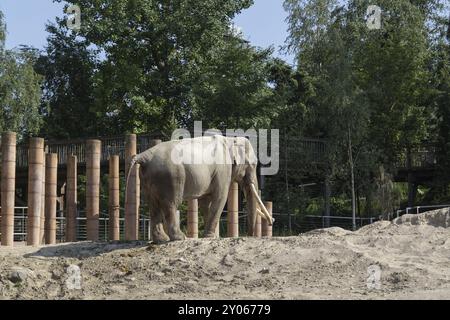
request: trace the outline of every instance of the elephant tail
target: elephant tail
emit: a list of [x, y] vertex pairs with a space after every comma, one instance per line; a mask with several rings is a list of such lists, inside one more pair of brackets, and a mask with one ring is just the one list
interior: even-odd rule
[[134, 155], [131, 160], [130, 163], [127, 175], [125, 187], [125, 209], [128, 201], [127, 197], [128, 191], [127, 193], [129, 183], [129, 179], [133, 168], [136, 164], [138, 161], [138, 155]]

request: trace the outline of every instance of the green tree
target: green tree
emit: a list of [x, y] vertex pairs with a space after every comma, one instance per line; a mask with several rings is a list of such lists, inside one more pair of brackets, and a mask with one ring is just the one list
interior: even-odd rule
[[[108, 108], [99, 112], [106, 111], [111, 122], [118, 131], [145, 131], [162, 130], [169, 132], [176, 126], [186, 124], [192, 116], [191, 90], [196, 82], [200, 80], [203, 74], [203, 67], [214, 55], [214, 48], [223, 46], [229, 32], [231, 21], [235, 14], [253, 3], [249, 0], [206, 0], [193, 2], [188, 0], [166, 1], [124, 0], [106, 1], [70, 0], [68, 4], [78, 4], [82, 10], [82, 28], [76, 35], [100, 50], [105, 58], [98, 64], [96, 76], [96, 97]], [[63, 20], [59, 20], [59, 25], [65, 24]]]
[[264, 50], [253, 47], [240, 37], [230, 33], [224, 42], [214, 48], [209, 61], [202, 66], [200, 77], [192, 85], [191, 97], [193, 113], [192, 120], [203, 120], [205, 127], [223, 129], [230, 128], [269, 127], [271, 120], [277, 113], [278, 108], [273, 99], [273, 91], [268, 87], [269, 75], [269, 70], [272, 64], [271, 49]]
[[450, 167], [450, 67], [450, 20], [441, 21], [440, 35], [434, 44], [435, 48], [433, 62], [431, 65], [433, 72], [433, 87], [435, 90], [432, 101], [434, 108], [434, 116], [432, 120], [436, 146], [437, 174], [431, 186], [430, 192], [426, 195], [425, 199], [427, 202], [446, 203], [450, 200], [450, 176], [448, 168]]
[[23, 47], [18, 50], [6, 50], [4, 42], [5, 41], [6, 27], [3, 21], [3, 15], [0, 11], [0, 131], [4, 131], [8, 130], [17, 132], [20, 138], [27, 135], [31, 135], [35, 133], [39, 130], [42, 120], [39, 111], [39, 105], [41, 93], [40, 83], [42, 78], [34, 72], [33, 65], [37, 56], [36, 51], [27, 47]]
[[[428, 121], [434, 111], [428, 106], [434, 90], [429, 86], [431, 78], [429, 65], [432, 49], [430, 45], [431, 33], [441, 1], [377, 1], [382, 10], [382, 27], [378, 30], [370, 30], [366, 24], [366, 11], [371, 2], [364, 0], [352, 0], [344, 3], [332, 0], [285, 0], [285, 7], [289, 14], [289, 36], [286, 48], [297, 54], [298, 70], [308, 75], [315, 96], [306, 103], [307, 123], [303, 132], [328, 139], [329, 161], [335, 182], [342, 181], [349, 186], [350, 179], [349, 168], [355, 171], [357, 188], [370, 198], [374, 184], [374, 177], [381, 166], [392, 172], [397, 160], [405, 154], [404, 149], [419, 146], [432, 135]], [[354, 164], [349, 166], [348, 161], [354, 156]]]
[[71, 138], [95, 136], [109, 132], [106, 125], [108, 118], [106, 114], [101, 112], [102, 104], [96, 102], [95, 90], [97, 86], [95, 76], [97, 64], [97, 52], [89, 48], [89, 44], [86, 40], [80, 39], [63, 26], [50, 25], [46, 28], [49, 33], [45, 54], [41, 54], [35, 66], [36, 71], [44, 76], [42, 104], [41, 112], [45, 117], [45, 124], [40, 133], [46, 137], [57, 138]]

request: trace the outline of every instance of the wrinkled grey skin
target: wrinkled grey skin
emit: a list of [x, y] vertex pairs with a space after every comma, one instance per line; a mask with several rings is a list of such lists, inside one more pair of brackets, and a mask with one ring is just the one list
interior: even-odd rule
[[[205, 237], [213, 238], [222, 212], [226, 203], [231, 182], [237, 182], [241, 190], [244, 190], [248, 205], [248, 217], [249, 235], [253, 236], [256, 223], [256, 212], [257, 204], [250, 190], [250, 182], [258, 188], [256, 169], [257, 163], [254, 151], [248, 139], [244, 138], [225, 137], [217, 135], [213, 137], [205, 137], [170, 141], [162, 143], [134, 157], [130, 167], [136, 163], [140, 165], [140, 178], [144, 196], [150, 208], [152, 240], [156, 243], [163, 243], [169, 241], [184, 240], [185, 236], [181, 230], [176, 218], [176, 210], [184, 200], [198, 199], [201, 212], [205, 215]], [[185, 150], [183, 156], [188, 156], [202, 152], [197, 147], [214, 144], [214, 149], [211, 153], [214, 158], [221, 157], [227, 161], [220, 164], [214, 163], [190, 164], [173, 162], [173, 154], [179, 154], [179, 144], [192, 141], [196, 147]], [[168, 233], [168, 236], [164, 230], [164, 222]]]

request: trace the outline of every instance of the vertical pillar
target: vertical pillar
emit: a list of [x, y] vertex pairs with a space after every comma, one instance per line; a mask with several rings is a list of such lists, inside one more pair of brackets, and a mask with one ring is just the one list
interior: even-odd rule
[[45, 218], [46, 220], [45, 213], [46, 193], [46, 153], [44, 149], [43, 156], [43, 169], [42, 176], [43, 174], [42, 187], [42, 196], [41, 203], [40, 224], [40, 237], [39, 235], [40, 240], [40, 244], [43, 245], [45, 244]]
[[40, 222], [42, 206], [41, 207], [42, 195], [43, 167], [44, 143], [44, 139], [40, 138], [31, 138], [29, 142], [28, 171], [28, 210], [27, 233], [27, 245], [37, 246], [41, 243], [40, 238]]
[[413, 164], [412, 153], [411, 148], [407, 148], [407, 153], [406, 158], [407, 156], [406, 162], [407, 172], [408, 192], [408, 207], [413, 207], [415, 202], [416, 193], [417, 187], [415, 181], [415, 177], [412, 170]]
[[100, 182], [100, 168], [101, 146], [101, 140], [88, 140], [86, 143], [86, 206], [87, 228], [87, 241], [99, 241], [99, 210]]
[[328, 173], [327, 173], [325, 178], [324, 187], [324, 196], [325, 206], [323, 223], [323, 227], [326, 228], [330, 227], [331, 204], [331, 194], [330, 177]]
[[[261, 216], [260, 214], [256, 214], [256, 222], [255, 233], [255, 237], [260, 238], [262, 233], [262, 227], [261, 225], [262, 221]], [[262, 198], [261, 191], [262, 190], [258, 190], [259, 197]]]
[[77, 156], [70, 155], [67, 160], [67, 170], [66, 201], [66, 235], [65, 240], [68, 242], [75, 242], [77, 237], [76, 236], [77, 214]]
[[[139, 208], [139, 202], [140, 184], [138, 170], [138, 165], [135, 165], [130, 172], [128, 184], [126, 187], [127, 196], [126, 194], [125, 213], [125, 240], [129, 241], [132, 240], [138, 240]], [[125, 147], [125, 174], [128, 175], [129, 167], [132, 157], [137, 154], [137, 138], [135, 134], [129, 134], [126, 136]]]
[[256, 230], [255, 237], [260, 238], [262, 233], [262, 229], [261, 222], [262, 224], [261, 218], [262, 217], [258, 214], [257, 213], [256, 220]]
[[192, 200], [188, 200], [188, 204], [187, 225], [187, 237], [190, 238], [198, 238], [198, 202], [197, 198]]
[[234, 182], [230, 186], [227, 204], [227, 237], [239, 237], [239, 226], [238, 222], [239, 216], [238, 217], [239, 212], [238, 201], [238, 183]]
[[[272, 236], [272, 226], [269, 225], [267, 220], [264, 219], [262, 222], [262, 231], [261, 233], [263, 237], [266, 237], [271, 238]], [[271, 217], [272, 217], [272, 214], [273, 206], [272, 202], [265, 202], [264, 204]]]
[[57, 185], [57, 178], [58, 154], [46, 154], [46, 158], [45, 162], [46, 166], [45, 173], [45, 244], [56, 244], [56, 229]]
[[15, 196], [16, 157], [16, 133], [10, 132], [3, 132], [1, 140], [2, 160], [1, 183], [1, 244], [5, 246], [13, 246], [14, 240], [14, 218]]
[[119, 223], [120, 213], [120, 197], [119, 174], [119, 155], [112, 155], [109, 160], [109, 211], [109, 240], [115, 241], [120, 240], [120, 227]]

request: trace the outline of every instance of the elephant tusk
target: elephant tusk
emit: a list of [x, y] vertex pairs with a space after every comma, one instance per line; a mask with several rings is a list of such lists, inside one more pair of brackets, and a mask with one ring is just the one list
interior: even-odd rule
[[273, 222], [272, 218], [265, 207], [260, 197], [259, 196], [255, 186], [253, 183], [250, 184], [251, 190], [256, 199], [261, 210], [263, 214], [263, 216], [268, 222], [269, 226], [272, 226]]
[[[263, 212], [259, 209], [256, 209], [256, 211], [259, 215], [265, 219], [266, 219], [266, 217]], [[273, 224], [275, 221], [275, 219], [273, 218], [271, 218], [272, 224], [268, 224], [270, 225], [274, 225]]]
[[256, 211], [259, 215], [265, 219], [266, 219], [266, 217], [263, 212], [259, 209], [257, 207]]

